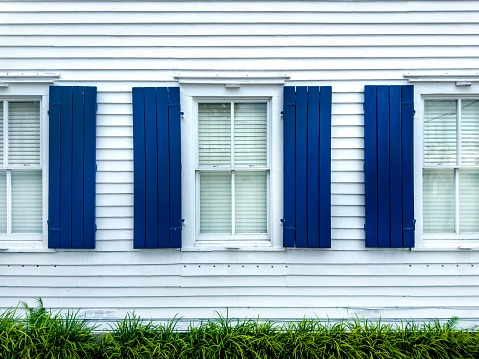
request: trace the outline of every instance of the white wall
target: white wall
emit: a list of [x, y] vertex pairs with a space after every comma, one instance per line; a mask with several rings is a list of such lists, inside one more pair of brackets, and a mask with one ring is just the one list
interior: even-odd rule
[[[57, 85], [89, 85], [98, 87], [97, 146], [97, 250], [90, 251], [11, 250], [0, 252], [0, 310], [25, 300], [33, 305], [35, 297], [42, 297], [46, 306], [54, 308], [83, 308], [90, 319], [111, 320], [133, 310], [144, 318], [167, 319], [177, 314], [185, 319], [216, 317], [215, 310], [239, 317], [259, 315], [263, 318], [284, 319], [316, 316], [334, 319], [357, 315], [374, 318], [405, 319], [447, 318], [456, 315], [465, 320], [478, 320], [479, 261], [477, 253], [452, 250], [409, 251], [405, 250], [368, 250], [364, 249], [363, 90], [365, 84], [407, 84], [402, 74], [413, 71], [429, 72], [477, 69], [479, 57], [479, 1], [263, 1], [86, 2], [3, 1], [0, 5], [0, 72], [61, 72]], [[133, 157], [131, 87], [136, 86], [176, 86], [175, 75], [233, 74], [239, 71], [254, 74], [289, 73], [288, 85], [329, 85], [333, 86], [332, 147], [332, 250], [288, 250], [280, 252], [182, 252], [175, 250], [133, 251]]]

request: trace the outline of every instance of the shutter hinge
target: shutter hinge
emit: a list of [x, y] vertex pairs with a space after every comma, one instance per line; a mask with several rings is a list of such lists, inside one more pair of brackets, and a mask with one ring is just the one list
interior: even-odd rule
[[280, 219], [281, 223], [283, 223], [283, 228], [285, 230], [289, 230], [294, 231], [297, 229], [294, 227], [288, 227], [284, 226], [284, 225], [286, 222], [286, 220], [284, 219]]
[[365, 231], [366, 229], [366, 225], [365, 223], [363, 227], [364, 229]]
[[182, 225], [185, 221], [185, 219], [180, 219], [179, 222], [179, 226], [177, 227], [170, 227], [169, 230], [172, 231], [182, 230]]
[[412, 227], [404, 228], [403, 227], [403, 231], [415, 231], [415, 227], [416, 219], [413, 219], [412, 223]]
[[284, 114], [285, 114], [287, 109], [285, 108], [288, 107], [294, 107], [297, 105], [294, 103], [287, 103], [283, 105], [284, 109], [285, 110], [281, 111], [282, 116]]
[[[49, 226], [48, 231], [56, 232], [60, 232], [62, 230], [59, 228], [50, 228]], [[47, 220], [47, 221], [48, 226], [51, 222], [50, 220]]]
[[98, 171], [98, 167], [96, 163], [95, 168], [96, 173]]
[[412, 105], [415, 103], [411, 102], [401, 102], [402, 105]]
[[168, 107], [178, 107], [179, 109], [180, 105], [181, 104], [168, 104]]
[[97, 224], [94, 224], [94, 230], [96, 233], [97, 229], [98, 231]]
[[61, 102], [50, 102], [49, 105], [50, 107], [55, 106], [61, 106]]

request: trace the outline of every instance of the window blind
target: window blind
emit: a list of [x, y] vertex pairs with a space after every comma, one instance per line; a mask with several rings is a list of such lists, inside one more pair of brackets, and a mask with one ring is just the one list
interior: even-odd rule
[[198, 130], [199, 152], [199, 163], [200, 167], [231, 167], [231, 105], [227, 103], [214, 104], [210, 103], [204, 103], [198, 105]]
[[204, 171], [200, 173], [200, 233], [232, 233], [231, 176], [231, 172], [215, 171]]
[[21, 166], [40, 165], [40, 107], [38, 102], [10, 102], [8, 108], [8, 164]]
[[457, 119], [456, 101], [452, 100], [439, 100], [435, 101], [425, 101], [424, 132], [424, 165], [456, 165], [456, 153], [457, 143], [456, 136], [456, 117]]
[[0, 171], [0, 233], [6, 233], [7, 231], [7, 200], [6, 179], [6, 172], [4, 171]]
[[235, 233], [267, 233], [267, 180], [266, 171], [237, 171], [235, 174], [235, 196], [236, 200], [235, 207]]
[[479, 100], [462, 100], [461, 103], [461, 161], [463, 165], [479, 165]]
[[455, 182], [453, 169], [423, 169], [423, 191], [424, 233], [453, 233], [455, 230], [455, 197], [454, 184]]
[[266, 103], [235, 103], [234, 108], [234, 158], [235, 166], [259, 167], [258, 166], [266, 167], [267, 163], [267, 122]]
[[41, 171], [12, 171], [12, 233], [42, 233], [42, 178]]

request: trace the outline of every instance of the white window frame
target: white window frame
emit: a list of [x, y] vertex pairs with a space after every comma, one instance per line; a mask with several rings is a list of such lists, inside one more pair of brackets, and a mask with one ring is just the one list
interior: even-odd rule
[[47, 79], [46, 83], [27, 82], [17, 83], [10, 83], [0, 87], [0, 100], [15, 101], [39, 101], [40, 105], [40, 164], [38, 168], [42, 171], [42, 232], [37, 234], [0, 234], [0, 250], [11, 249], [39, 249], [48, 247], [48, 230], [47, 226], [48, 210], [48, 115], [49, 93], [49, 85], [53, 82]]
[[[184, 83], [180, 83], [180, 92], [181, 110], [184, 114], [181, 122], [182, 142], [182, 216], [185, 220], [182, 229], [182, 251], [209, 250], [284, 250], [282, 243], [282, 228], [280, 220], [283, 210], [283, 190], [282, 183], [283, 161], [283, 125], [281, 114], [283, 103], [283, 82], [263, 84], [237, 84], [230, 86], [224, 83]], [[267, 156], [268, 160], [267, 213], [268, 234], [238, 234], [234, 235], [214, 234], [199, 234], [199, 219], [198, 122], [198, 103], [217, 102], [231, 102], [266, 102], [268, 109], [268, 149]]]
[[430, 249], [435, 250], [442, 249], [449, 250], [453, 249], [462, 250], [479, 250], [479, 233], [466, 233], [462, 234], [448, 233], [424, 233], [423, 222], [423, 179], [424, 157], [424, 104], [426, 100], [443, 99], [448, 99], [453, 100], [479, 98], [479, 83], [468, 81], [460, 81], [460, 79], [437, 78], [433, 79], [424, 78], [421, 80], [413, 80], [415, 97], [414, 140], [414, 185], [415, 191], [414, 198], [415, 204], [414, 206], [416, 222], [415, 238], [415, 246], [414, 250]]

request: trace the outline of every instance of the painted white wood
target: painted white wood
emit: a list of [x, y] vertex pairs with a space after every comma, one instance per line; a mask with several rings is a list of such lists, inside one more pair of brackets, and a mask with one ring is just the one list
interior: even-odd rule
[[[460, 73], [477, 71], [479, 52], [479, 1], [308, 1], [304, 2], [270, 1], [201, 2], [179, 1], [104, 2], [100, 1], [71, 2], [21, 1], [1, 1], [0, 47], [2, 58], [0, 72], [31, 73], [57, 72], [56, 84], [98, 86], [96, 215], [98, 228], [95, 250], [49, 250], [37, 240], [20, 249], [18, 243], [5, 242], [10, 249], [0, 251], [0, 309], [16, 305], [22, 299], [33, 305], [35, 297], [42, 296], [47, 307], [88, 310], [87, 316], [105, 324], [132, 311], [145, 318], [163, 321], [179, 314], [185, 321], [216, 317], [216, 310], [229, 316], [286, 319], [314, 317], [338, 319], [357, 316], [390, 320], [448, 318], [456, 314], [468, 322], [478, 324], [479, 270], [477, 248], [467, 251], [443, 245], [431, 248], [427, 241], [418, 242], [423, 251], [368, 249], [364, 248], [364, 147], [363, 90], [365, 84], [406, 84], [405, 73], [421, 73], [423, 77], [441, 72]], [[332, 128], [332, 248], [321, 250], [282, 250], [280, 234], [274, 237], [278, 250], [260, 249], [186, 251], [172, 250], [133, 250], [133, 128], [131, 88], [149, 86], [179, 86], [176, 76], [180, 73], [186, 77], [276, 76], [280, 73], [288, 73], [288, 85], [329, 85], [333, 87]], [[0, 89], [0, 95], [48, 95], [46, 84], [30, 84], [28, 91], [14, 83]], [[278, 187], [272, 202], [271, 224], [280, 229], [282, 170], [281, 166], [274, 169]], [[249, 91], [249, 96], [264, 96], [264, 88], [243, 86], [231, 90], [230, 98]], [[183, 133], [190, 131], [189, 99], [181, 100], [185, 117], [182, 121]], [[192, 206], [184, 205], [184, 241], [188, 241]], [[456, 92], [454, 82], [426, 87], [442, 94]], [[272, 108], [272, 125], [282, 132], [281, 106]], [[282, 149], [280, 144], [271, 149], [272, 160], [281, 163]], [[212, 96], [212, 86], [188, 85], [197, 87], [204, 96]], [[421, 116], [421, 97], [416, 97], [416, 130]], [[187, 136], [182, 140], [185, 150], [194, 142]], [[187, 196], [191, 188], [183, 185], [183, 194]]]

